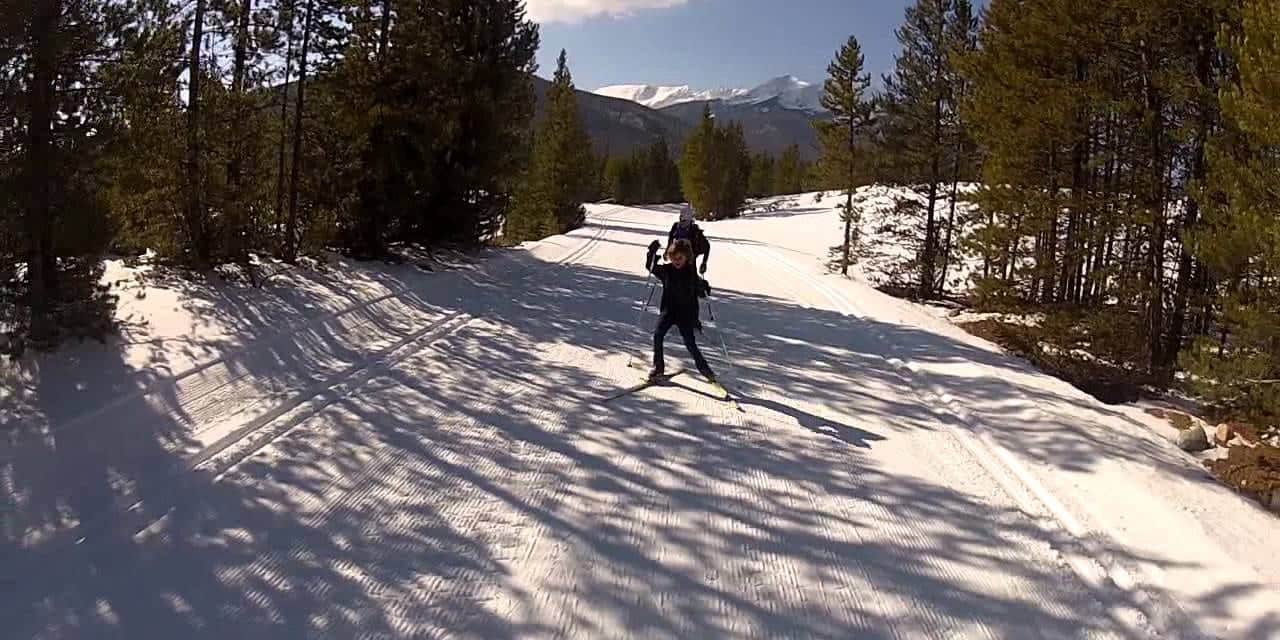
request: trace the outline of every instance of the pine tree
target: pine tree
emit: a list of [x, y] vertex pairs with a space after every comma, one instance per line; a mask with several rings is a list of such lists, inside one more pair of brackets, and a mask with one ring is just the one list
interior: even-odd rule
[[744, 129], [738, 121], [718, 128], [708, 106], [704, 108], [703, 120], [687, 141], [680, 165], [680, 173], [684, 194], [696, 211], [713, 220], [738, 216], [748, 194], [752, 159], [746, 143]]
[[562, 50], [557, 62], [557, 69], [547, 96], [547, 115], [537, 134], [532, 164], [509, 220], [509, 231], [514, 239], [528, 240], [569, 231], [582, 225], [586, 217], [582, 204], [595, 160], [591, 153], [590, 140], [581, 121], [574, 87], [567, 62], [567, 54]]
[[710, 215], [715, 207], [715, 181], [716, 169], [714, 165], [717, 129], [709, 106], [704, 106], [703, 114], [699, 124], [686, 141], [680, 165], [680, 175], [684, 194], [696, 212]]
[[806, 169], [802, 159], [799, 144], [792, 144], [784, 151], [777, 165], [777, 183], [773, 192], [780, 195], [787, 195], [796, 194], [802, 192], [803, 178]]
[[[1133, 0], [1124, 3], [998, 0], [989, 4], [979, 49], [957, 56], [964, 71], [964, 124], [986, 155], [985, 184], [977, 199], [985, 217], [971, 240], [984, 259], [983, 296], [1089, 309], [1089, 313], [1114, 315], [1113, 322], [1131, 323], [1129, 345], [1139, 345], [1148, 372], [1167, 380], [1185, 339], [1187, 314], [1195, 312], [1202, 327], [1205, 323], [1204, 301], [1191, 305], [1208, 287], [1204, 271], [1183, 243], [1184, 230], [1195, 231], [1206, 193], [1197, 194], [1196, 184], [1204, 182], [1204, 147], [1209, 133], [1219, 127], [1215, 104], [1221, 59], [1211, 41], [1232, 3], [1209, 0], [1181, 3]], [[1166, 268], [1170, 254], [1179, 256], [1176, 272]]]
[[978, 284], [979, 296], [991, 302], [1018, 298], [1050, 302], [1042, 297], [1055, 271], [1060, 203], [1055, 202], [1061, 189], [1062, 142], [1070, 137], [1067, 130], [1071, 117], [1072, 95], [1089, 95], [1067, 83], [1069, 69], [1058, 52], [1077, 49], [1063, 29], [1068, 26], [1064, 20], [1051, 18], [1054, 0], [1037, 0], [1034, 4], [997, 0], [989, 6], [982, 34], [982, 47], [970, 56], [961, 56], [964, 75], [972, 84], [964, 109], [976, 141], [984, 147], [989, 157], [983, 177], [987, 186], [977, 199], [987, 218], [974, 232], [973, 244], [985, 258], [984, 277]]
[[947, 30], [947, 70], [951, 77], [952, 88], [947, 112], [950, 118], [947, 128], [950, 135], [951, 168], [948, 211], [945, 234], [941, 247], [941, 273], [938, 279], [942, 288], [940, 292], [944, 294], [948, 279], [948, 274], [962, 231], [957, 229], [958, 224], [968, 229], [971, 220], [957, 219], [961, 179], [974, 175], [973, 143], [961, 109], [969, 90], [969, 83], [959, 70], [960, 62], [976, 49], [979, 21], [970, 0], [955, 0]]
[[751, 173], [749, 181], [749, 195], [757, 198], [775, 195], [774, 189], [777, 179], [774, 158], [766, 153], [760, 153], [753, 157], [751, 165]]
[[644, 192], [647, 203], [668, 203], [678, 201], [680, 194], [678, 169], [671, 157], [670, 151], [665, 139], [661, 138], [648, 148], [640, 159], [643, 163], [645, 186]]
[[[539, 40], [538, 27], [527, 19], [523, 0], [448, 0], [446, 19], [440, 25], [444, 57], [437, 54], [433, 77], [448, 89], [447, 144], [432, 149], [434, 191], [426, 209], [432, 217], [421, 239], [429, 242], [458, 241], [472, 246], [494, 235], [520, 183], [522, 170], [527, 164], [527, 138], [535, 107], [531, 80]], [[565, 65], [563, 77], [557, 73], [556, 106], [548, 110], [548, 121], [555, 121], [565, 163], [556, 194], [564, 199], [560, 207], [560, 232], [582, 223], [582, 203], [587, 197], [595, 159], [578, 114], [571, 78]]]
[[867, 94], [871, 82], [870, 75], [864, 72], [865, 60], [857, 39], [851, 36], [828, 67], [829, 76], [824, 86], [823, 106], [833, 115], [829, 121], [819, 121], [815, 123], [824, 152], [823, 163], [833, 183], [841, 185], [846, 197], [841, 214], [844, 225], [843, 239], [840, 248], [839, 268], [842, 274], [847, 276], [853, 250], [858, 242], [855, 233], [859, 221], [853, 206], [853, 197], [857, 184], [857, 166], [859, 146], [872, 122], [874, 104]]
[[[7, 220], [7, 248], [1, 248], [0, 291], [0, 307], [4, 298], [20, 300], [24, 307], [0, 315], [9, 315], [17, 333], [27, 333], [39, 346], [50, 345], [64, 334], [96, 335], [108, 329], [109, 303], [99, 286], [100, 256], [110, 238], [98, 165], [123, 126], [118, 116], [119, 95], [113, 89], [115, 65], [99, 62], [115, 58], [131, 17], [110, 4], [96, 0], [39, 0], [5, 5], [0, 30], [0, 90], [6, 103], [1, 108], [0, 139], [6, 143], [0, 154], [0, 184], [7, 188], [0, 200], [20, 213]], [[25, 260], [25, 282], [15, 282], [11, 257]], [[10, 297], [16, 285], [25, 295]]]
[[720, 169], [719, 192], [716, 197], [717, 205], [713, 212], [713, 219], [723, 219], [737, 217], [747, 198], [748, 186], [750, 175], [750, 153], [746, 142], [744, 129], [740, 122], [734, 121], [717, 132], [715, 165]]
[[884, 78], [887, 116], [891, 139], [897, 148], [897, 168], [909, 181], [915, 194], [898, 202], [898, 211], [904, 216], [921, 218], [922, 231], [917, 238], [918, 296], [932, 298], [938, 291], [937, 277], [940, 248], [939, 202], [942, 184], [946, 134], [947, 106], [951, 100], [953, 78], [948, 69], [947, 46], [947, 21], [954, 0], [919, 0], [907, 9], [905, 24], [896, 31], [902, 49], [897, 58], [894, 72]]
[[1280, 62], [1280, 6], [1267, 0], [1245, 0], [1240, 30], [1227, 32], [1226, 43], [1238, 67], [1238, 80], [1224, 90], [1222, 103], [1225, 125], [1208, 148], [1209, 185], [1223, 200], [1204, 210], [1206, 226], [1196, 237], [1196, 251], [1223, 285], [1221, 335], [1200, 339], [1183, 360], [1200, 379], [1200, 392], [1268, 421], [1280, 415], [1280, 239], [1280, 198], [1275, 187], [1280, 177], [1280, 80], [1274, 72]]
[[607, 194], [620, 204], [636, 204], [635, 198], [634, 173], [630, 158], [623, 156], [613, 156], [608, 159], [605, 171], [605, 181], [607, 185]]
[[340, 208], [339, 233], [359, 255], [380, 256], [390, 241], [475, 245], [493, 238], [498, 232], [528, 163], [529, 125], [533, 117], [534, 99], [531, 77], [539, 38], [537, 25], [528, 21], [520, 0], [438, 0], [406, 4], [370, 0], [359, 5], [353, 36], [335, 85], [346, 122], [355, 123], [361, 141], [352, 150], [356, 166], [349, 176], [352, 205]]
[[307, 100], [316, 98], [312, 95], [314, 80], [312, 76], [331, 76], [336, 64], [335, 57], [341, 49], [346, 33], [345, 25], [339, 18], [340, 0], [300, 0], [301, 26], [297, 81], [293, 84], [294, 104], [292, 120], [288, 208], [284, 224], [281, 257], [288, 262], [295, 261], [299, 255], [307, 226], [316, 215], [317, 188], [308, 189], [304, 179], [311, 174], [306, 160], [313, 150], [304, 148], [305, 135], [312, 121]]

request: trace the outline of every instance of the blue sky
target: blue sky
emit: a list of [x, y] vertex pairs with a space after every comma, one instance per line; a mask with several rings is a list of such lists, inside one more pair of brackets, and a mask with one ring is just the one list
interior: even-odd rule
[[530, 15], [541, 23], [542, 43], [539, 76], [550, 77], [560, 48], [567, 49], [576, 86], [589, 90], [612, 84], [688, 84], [698, 88], [729, 87], [749, 88], [771, 78], [789, 73], [814, 84], [823, 81], [827, 64], [850, 34], [861, 41], [869, 70], [877, 78], [892, 67], [897, 45], [894, 33], [910, 0], [528, 0]]

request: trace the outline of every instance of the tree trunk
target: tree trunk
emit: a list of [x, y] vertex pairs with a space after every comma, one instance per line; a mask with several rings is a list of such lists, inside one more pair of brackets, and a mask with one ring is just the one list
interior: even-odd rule
[[201, 53], [202, 47], [205, 0], [196, 0], [189, 68], [188, 121], [188, 145], [187, 170], [189, 194], [188, 211], [188, 231], [191, 237], [197, 266], [204, 267], [208, 265], [210, 258], [210, 250], [205, 222], [200, 161], [201, 157], [200, 118]]
[[[935, 292], [935, 283], [938, 237], [936, 210], [940, 172], [940, 152], [942, 145], [943, 108], [946, 97], [946, 84], [944, 55], [940, 50], [934, 53], [933, 70], [934, 110], [926, 222], [925, 238], [921, 266], [920, 296], [925, 299], [933, 299]], [[939, 2], [939, 19], [934, 41], [941, 44], [944, 40], [944, 21], [945, 11]]]
[[298, 210], [299, 192], [298, 183], [301, 175], [302, 159], [301, 155], [302, 147], [303, 120], [305, 112], [305, 95], [309, 49], [315, 0], [308, 0], [304, 25], [303, 39], [299, 62], [297, 97], [295, 109], [292, 153], [293, 159], [290, 186], [290, 204], [285, 243], [285, 259], [288, 263], [296, 261], [299, 249], [298, 244]]
[[[850, 207], [846, 212], [844, 231], [843, 256], [842, 255], [841, 269], [842, 275], [847, 277], [850, 264], [851, 242], [852, 218], [852, 210]], [[851, 203], [851, 195], [850, 197], [850, 205]]]
[[[1187, 308], [1193, 279], [1197, 274], [1196, 263], [1184, 237], [1181, 243], [1178, 271], [1164, 355], [1164, 365], [1169, 368], [1175, 365], [1183, 344]], [[1196, 132], [1194, 137], [1190, 179], [1202, 185], [1207, 176], [1206, 147], [1211, 126], [1212, 112], [1204, 99], [1197, 115]], [[1210, 32], [1201, 35], [1197, 57], [1197, 78], [1202, 90], [1216, 92], [1217, 88], [1213, 79], [1213, 56], [1217, 53]], [[1181, 227], [1184, 235], [1198, 224], [1200, 205], [1195, 197], [1187, 197]]]
[[958, 194], [958, 186], [960, 179], [961, 159], [964, 152], [963, 133], [957, 124], [956, 142], [953, 161], [951, 181], [950, 204], [948, 216], [946, 236], [943, 245], [943, 257], [939, 290], [944, 296], [946, 291], [946, 284], [953, 247], [953, 234]]
[[1085, 198], [1086, 193], [1085, 176], [1086, 142], [1080, 138], [1072, 147], [1072, 165], [1071, 212], [1068, 218], [1067, 234], [1059, 286], [1059, 299], [1065, 302], [1079, 303], [1079, 280], [1081, 269], [1081, 250], [1083, 233]]
[[[250, 15], [252, 11], [252, 0], [242, 0], [240, 4], [240, 12], [237, 18], [237, 28], [233, 56], [232, 93], [237, 99], [244, 98], [246, 82]], [[228, 185], [234, 188], [240, 186], [243, 161], [243, 122], [247, 114], [236, 113], [232, 121], [232, 155], [228, 162], [227, 173]]]
[[385, 69], [386, 52], [389, 45], [391, 23], [392, 21], [392, 0], [382, 0], [382, 14], [380, 18], [379, 44], [377, 53], [379, 61], [380, 70]]
[[46, 321], [56, 296], [57, 264], [53, 240], [53, 142], [54, 88], [57, 61], [56, 40], [62, 8], [61, 0], [39, 0], [33, 18], [29, 35], [31, 51], [31, 82], [28, 91], [30, 113], [27, 128], [27, 184], [28, 198], [25, 225], [27, 235], [28, 299], [31, 309], [31, 329], [36, 335], [51, 329]]
[[[846, 213], [842, 267], [842, 275], [847, 277], [851, 259], [851, 249], [855, 242], [853, 224], [854, 213], [853, 208], [853, 196], [855, 185], [855, 178], [854, 159], [856, 151], [856, 137], [857, 129], [854, 115], [849, 113], [849, 121], [847, 129], [847, 148], [846, 169], [847, 173], [846, 196]], [[855, 91], [854, 80], [845, 88], [852, 95]]]
[[1100, 305], [1106, 293], [1107, 276], [1105, 272], [1109, 269], [1115, 230], [1115, 212], [1113, 198], [1115, 186], [1116, 155], [1114, 125], [1114, 114], [1108, 113], [1106, 119], [1103, 147], [1106, 158], [1103, 169], [1102, 182], [1102, 206], [1095, 216], [1102, 218], [1096, 221], [1095, 227], [1102, 230], [1098, 233], [1095, 259], [1090, 271], [1088, 286], [1088, 296], [1089, 304], [1096, 306]]
[[1059, 189], [1057, 163], [1057, 144], [1055, 140], [1050, 151], [1049, 168], [1050, 173], [1049, 202], [1048, 220], [1049, 226], [1044, 235], [1043, 259], [1046, 264], [1040, 265], [1040, 269], [1045, 274], [1040, 294], [1042, 302], [1049, 304], [1054, 303], [1055, 278], [1057, 259], [1058, 218], [1060, 214], [1058, 202], [1059, 194]]
[[[296, 4], [291, 1], [285, 10], [287, 15], [285, 71], [284, 79], [280, 89], [280, 136], [278, 154], [278, 169], [276, 191], [276, 224], [275, 231], [279, 233], [279, 226], [285, 219], [287, 145], [288, 137], [288, 88], [291, 75], [293, 50], [294, 20], [293, 10]], [[285, 248], [282, 244], [281, 249]]]
[[1164, 193], [1165, 175], [1162, 140], [1164, 131], [1163, 112], [1163, 101], [1155, 85], [1150, 52], [1144, 49], [1142, 53], [1142, 63], [1146, 116], [1152, 119], [1147, 144], [1149, 174], [1145, 192], [1145, 203], [1152, 217], [1150, 244], [1148, 249], [1147, 282], [1147, 324], [1150, 368], [1154, 374], [1162, 371], [1167, 363], [1164, 347], [1165, 320], [1164, 303], [1164, 251], [1166, 239], [1166, 205]]

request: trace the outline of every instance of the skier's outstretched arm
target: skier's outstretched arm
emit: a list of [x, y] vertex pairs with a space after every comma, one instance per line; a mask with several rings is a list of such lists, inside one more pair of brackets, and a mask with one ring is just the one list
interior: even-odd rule
[[657, 254], [660, 247], [659, 242], [655, 240], [649, 245], [645, 265], [646, 270], [661, 279], [665, 270], [662, 265], [658, 264]]

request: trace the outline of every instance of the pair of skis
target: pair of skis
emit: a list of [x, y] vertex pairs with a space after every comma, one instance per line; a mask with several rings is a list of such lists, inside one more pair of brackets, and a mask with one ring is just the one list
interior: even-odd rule
[[[602, 402], [607, 403], [637, 393], [654, 386], [664, 386], [670, 384], [671, 380], [686, 372], [682, 367], [671, 373], [655, 376], [637, 384], [605, 397]], [[719, 399], [730, 404], [736, 411], [742, 411], [741, 407], [731, 392], [721, 383], [715, 379], [706, 380], [719, 395]]]
[[654, 386], [664, 386], [670, 383], [673, 378], [685, 372], [682, 368], [671, 373], [667, 373], [660, 376], [651, 377], [642, 382], [605, 397], [602, 401], [607, 403], [644, 390]]

